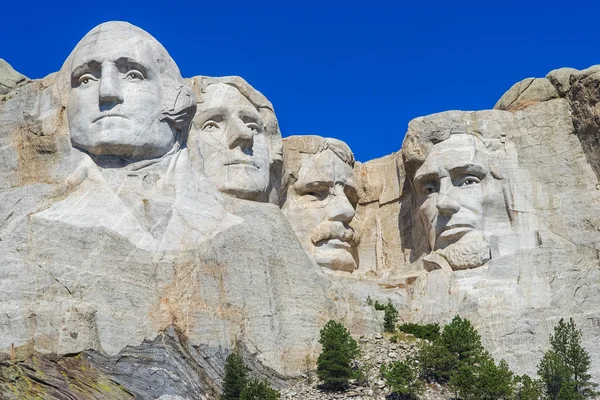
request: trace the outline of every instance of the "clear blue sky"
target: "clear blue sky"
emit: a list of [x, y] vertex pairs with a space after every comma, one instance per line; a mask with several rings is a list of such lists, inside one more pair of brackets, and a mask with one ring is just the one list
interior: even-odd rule
[[512, 84], [527, 77], [542, 77], [552, 69], [567, 66], [582, 69], [600, 62], [600, 2], [508, 1], [388, 1], [334, 2], [325, 0], [279, 1], [137, 1], [77, 2], [69, 1], [6, 1], [1, 7], [0, 56], [30, 78], [39, 78], [58, 69], [77, 42], [95, 25], [110, 20], [124, 20], [140, 26], [161, 41], [178, 64], [184, 76], [205, 75], [240, 75], [268, 97], [274, 105], [284, 137], [294, 134], [314, 134], [342, 139], [350, 145], [359, 161], [365, 161], [399, 150], [409, 121], [416, 117], [452, 109], [468, 110], [489, 109]]

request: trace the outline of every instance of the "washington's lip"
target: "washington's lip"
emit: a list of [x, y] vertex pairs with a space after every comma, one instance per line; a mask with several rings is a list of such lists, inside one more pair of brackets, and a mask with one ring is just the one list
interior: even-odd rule
[[229, 161], [224, 164], [225, 166], [240, 165], [249, 165], [258, 169], [259, 168], [257, 164], [253, 161], [251, 160], [237, 159], [235, 160]]
[[129, 118], [124, 115], [119, 113], [107, 112], [101, 114], [92, 121], [95, 122], [102, 119], [110, 117], [117, 117], [125, 119], [127, 119]]

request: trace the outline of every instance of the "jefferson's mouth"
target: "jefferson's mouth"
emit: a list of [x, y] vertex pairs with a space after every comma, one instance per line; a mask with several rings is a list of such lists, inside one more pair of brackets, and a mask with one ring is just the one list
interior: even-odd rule
[[92, 121], [93, 123], [99, 120], [110, 117], [116, 117], [125, 119], [129, 119], [129, 118], [122, 114], [117, 113], [113, 113], [107, 112], [109, 113], [104, 113], [99, 116]]
[[241, 165], [248, 165], [256, 168], [259, 169], [258, 165], [256, 165], [256, 163], [251, 160], [232, 160], [234, 161], [229, 161], [223, 165], [226, 165], [224, 166]]

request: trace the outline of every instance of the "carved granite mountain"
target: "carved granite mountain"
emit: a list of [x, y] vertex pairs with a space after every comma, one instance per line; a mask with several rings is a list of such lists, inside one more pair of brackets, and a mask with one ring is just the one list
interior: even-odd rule
[[592, 374], [600, 379], [600, 213], [597, 84], [596, 69], [553, 71], [548, 77], [520, 83], [507, 92], [493, 110], [470, 112], [450, 111], [412, 120], [401, 148], [394, 154], [364, 163], [356, 162], [350, 148], [339, 140], [315, 136], [282, 137], [272, 103], [240, 77], [196, 77], [185, 80], [165, 48], [146, 32], [127, 23], [113, 22], [99, 25], [81, 40], [58, 73], [43, 79], [13, 84], [8, 95], [0, 98], [0, 355], [0, 393], [3, 398], [144, 398], [214, 399], [219, 395], [225, 357], [234, 349], [242, 354], [255, 375], [268, 379], [278, 388], [313, 365], [319, 352], [318, 332], [328, 319], [340, 320], [356, 335], [378, 332], [382, 326], [365, 298], [394, 301], [404, 322], [448, 322], [456, 313], [473, 321], [494, 357], [506, 359], [514, 371], [533, 374], [553, 326], [562, 317], [573, 317], [583, 332], [584, 345], [592, 355]]

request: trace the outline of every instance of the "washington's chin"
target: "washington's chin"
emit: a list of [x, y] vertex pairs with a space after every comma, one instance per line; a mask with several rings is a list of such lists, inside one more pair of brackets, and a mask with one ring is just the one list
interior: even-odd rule
[[316, 263], [322, 267], [334, 270], [352, 272], [357, 269], [357, 262], [355, 258], [355, 248], [350, 246], [347, 242], [344, 242], [337, 239], [332, 239], [325, 244], [314, 248], [313, 255]]
[[173, 133], [167, 125], [163, 129], [152, 132], [143, 131], [139, 131], [132, 129], [128, 120], [121, 118], [114, 118], [124, 122], [121, 124], [116, 124], [109, 127], [102, 127], [97, 123], [106, 120], [106, 117], [93, 125], [90, 130], [84, 133], [78, 133], [75, 129], [71, 133], [71, 141], [74, 147], [80, 148], [93, 155], [100, 156], [114, 156], [137, 159], [154, 158], [162, 156], [170, 150], [174, 144], [174, 140]]

